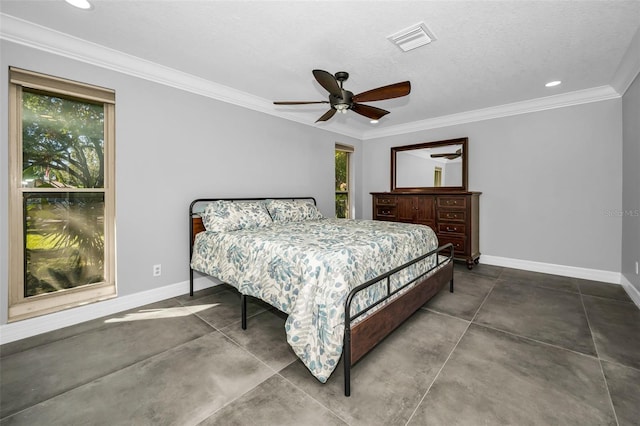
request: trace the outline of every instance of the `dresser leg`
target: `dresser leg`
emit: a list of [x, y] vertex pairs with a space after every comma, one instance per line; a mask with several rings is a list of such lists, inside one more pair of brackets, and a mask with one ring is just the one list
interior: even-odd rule
[[475, 258], [467, 258], [466, 260], [467, 268], [470, 270], [472, 270], [474, 266], [475, 265], [479, 264], [479, 257]]

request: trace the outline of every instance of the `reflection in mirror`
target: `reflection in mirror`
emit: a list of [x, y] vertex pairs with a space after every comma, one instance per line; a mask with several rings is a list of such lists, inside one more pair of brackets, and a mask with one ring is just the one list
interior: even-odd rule
[[467, 185], [467, 164], [468, 160], [467, 137], [449, 140], [424, 143], [391, 148], [391, 190], [399, 192], [407, 191], [450, 190], [459, 190], [466, 191]]
[[434, 187], [449, 186], [458, 187], [462, 186], [462, 152], [463, 146], [457, 145], [402, 151], [396, 153], [396, 186], [401, 187]]

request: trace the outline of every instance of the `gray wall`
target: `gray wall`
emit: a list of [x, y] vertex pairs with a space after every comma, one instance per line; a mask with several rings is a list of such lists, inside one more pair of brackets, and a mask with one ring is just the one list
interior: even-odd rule
[[411, 154], [409, 151], [402, 151], [396, 154], [396, 162], [398, 171], [396, 175], [396, 186], [401, 187], [433, 186], [434, 182], [434, 173], [435, 167], [442, 167], [442, 164], [430, 158], [426, 158]]
[[640, 292], [640, 276], [636, 275], [635, 266], [636, 262], [640, 262], [640, 134], [640, 75], [638, 75], [623, 96], [623, 177], [622, 192], [623, 196], [622, 211], [622, 250], [621, 271], [624, 278]]
[[[2, 297], [0, 323], [5, 323], [7, 316], [6, 300], [8, 276], [7, 268], [8, 246], [7, 232], [8, 192], [7, 157], [8, 145], [6, 104], [7, 96], [8, 66], [14, 66], [116, 89], [116, 151], [117, 279], [118, 293], [122, 296], [188, 280], [188, 205], [194, 198], [211, 196], [228, 197], [315, 195], [321, 212], [329, 216], [334, 216], [334, 148], [336, 142], [354, 146], [353, 165], [357, 171], [362, 168], [361, 141], [228, 104], [44, 52], [2, 41], [1, 46], [0, 102], [2, 106], [0, 146], [0, 291]], [[362, 210], [362, 181], [356, 173], [354, 185], [356, 212]], [[162, 263], [162, 277], [152, 278], [152, 265]]]
[[443, 184], [445, 186], [462, 186], [462, 161], [457, 161], [455, 162], [447, 162], [444, 169]]
[[[560, 265], [616, 272], [620, 272], [621, 234], [621, 218], [608, 214], [622, 207], [622, 101], [618, 99], [549, 110], [364, 141], [365, 196], [371, 204], [369, 192], [390, 190], [389, 167], [390, 147], [464, 137], [469, 137], [469, 189], [483, 192], [480, 198], [480, 249], [483, 254]], [[635, 173], [637, 191], [637, 167]]]

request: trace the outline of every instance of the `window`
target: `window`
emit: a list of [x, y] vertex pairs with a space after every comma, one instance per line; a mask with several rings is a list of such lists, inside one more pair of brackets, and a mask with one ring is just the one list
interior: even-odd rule
[[434, 187], [438, 187], [442, 186], [442, 168], [440, 167], [434, 167]]
[[337, 218], [350, 218], [350, 213], [350, 155], [353, 151], [353, 148], [348, 146], [336, 144], [335, 153], [335, 209]]
[[115, 296], [115, 192], [114, 187], [115, 93], [110, 90], [10, 67], [9, 117], [10, 157], [10, 246], [9, 321], [15, 321]]

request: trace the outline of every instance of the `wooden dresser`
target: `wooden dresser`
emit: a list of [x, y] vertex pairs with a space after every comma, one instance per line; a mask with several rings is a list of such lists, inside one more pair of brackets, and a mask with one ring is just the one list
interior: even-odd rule
[[480, 256], [479, 245], [479, 197], [482, 192], [418, 192], [404, 193], [400, 192], [384, 193], [371, 193], [373, 197], [373, 219], [422, 224], [430, 226], [437, 234], [440, 246], [451, 242], [454, 246], [454, 255], [456, 259], [464, 260], [470, 270], [477, 263]]

